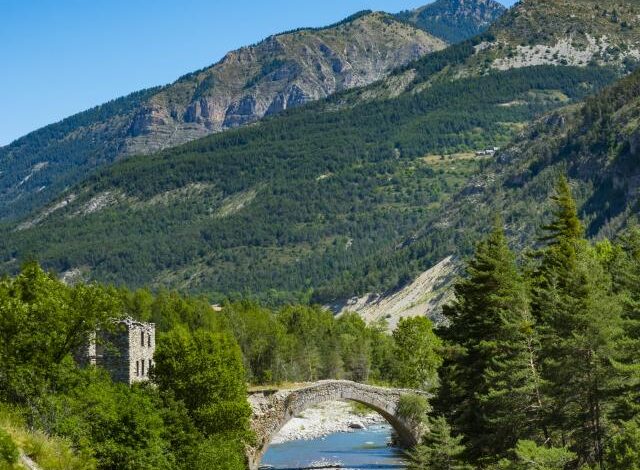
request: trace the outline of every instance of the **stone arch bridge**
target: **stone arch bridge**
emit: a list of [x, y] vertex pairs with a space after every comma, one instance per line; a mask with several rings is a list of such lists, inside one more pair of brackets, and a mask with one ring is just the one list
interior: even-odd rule
[[378, 387], [347, 381], [329, 380], [318, 382], [295, 389], [266, 391], [251, 393], [248, 399], [252, 409], [251, 425], [256, 437], [255, 447], [247, 448], [247, 457], [249, 469], [254, 470], [258, 469], [262, 457], [269, 446], [273, 438], [290, 419], [309, 408], [326, 401], [347, 400], [357, 402], [365, 405], [382, 415], [397, 433], [401, 445], [410, 447], [418, 443], [424, 430], [422, 424], [398, 415], [398, 406], [402, 395], [417, 394], [429, 397], [426, 393], [414, 390]]

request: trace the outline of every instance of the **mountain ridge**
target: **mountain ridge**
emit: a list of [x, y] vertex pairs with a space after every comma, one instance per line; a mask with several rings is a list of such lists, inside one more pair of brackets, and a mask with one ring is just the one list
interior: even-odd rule
[[384, 99], [406, 92], [418, 93], [435, 82], [471, 76], [481, 76], [495, 70], [504, 70], [539, 65], [570, 65], [582, 67], [593, 65], [618, 67], [626, 72], [633, 70], [640, 62], [640, 5], [633, 2], [614, 0], [578, 0], [579, 8], [570, 0], [524, 0], [517, 3], [503, 14], [483, 33], [470, 39], [457, 43], [434, 55], [431, 61], [424, 60], [411, 63], [378, 82], [338, 95], [339, 101], [336, 106], [352, 106], [357, 102]]
[[432, 51], [443, 48], [445, 43], [424, 31], [396, 20], [390, 15], [378, 12], [357, 14], [333, 26], [314, 30], [306, 28], [295, 32], [271, 36], [255, 45], [232, 51], [214, 65], [183, 76], [172, 84], [140, 91], [93, 108], [31, 133], [0, 149], [0, 217], [5, 219], [22, 215], [52, 198], [67, 186], [80, 180], [93, 169], [133, 154], [150, 153], [225, 129], [250, 123], [262, 117], [324, 97], [338, 90], [369, 83], [378, 79], [395, 68]]
[[507, 11], [506, 7], [494, 0], [438, 0], [419, 8], [398, 13], [396, 17], [409, 22], [452, 44], [463, 41], [486, 31], [490, 26], [494, 22]]

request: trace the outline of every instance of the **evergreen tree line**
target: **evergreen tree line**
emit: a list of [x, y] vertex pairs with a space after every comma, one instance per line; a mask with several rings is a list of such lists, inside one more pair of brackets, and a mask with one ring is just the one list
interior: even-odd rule
[[585, 237], [568, 181], [561, 179], [553, 199], [555, 208], [553, 219], [544, 229], [545, 235], [536, 249], [516, 254], [510, 250], [500, 221], [488, 238], [478, 244], [474, 257], [468, 263], [465, 276], [455, 285], [455, 301], [444, 310], [451, 325], [438, 331], [444, 342], [441, 384], [434, 405], [436, 412], [428, 423], [432, 431], [414, 453], [412, 469], [490, 468], [495, 469], [639, 469], [640, 463], [640, 227], [631, 227], [614, 242], [607, 240], [590, 242]]

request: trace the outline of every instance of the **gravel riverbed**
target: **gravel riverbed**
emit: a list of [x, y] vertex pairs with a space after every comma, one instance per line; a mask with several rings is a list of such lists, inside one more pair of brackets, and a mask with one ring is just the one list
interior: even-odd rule
[[373, 411], [364, 415], [358, 414], [350, 403], [337, 401], [323, 403], [307, 410], [291, 419], [281, 430], [271, 442], [275, 444], [296, 440], [304, 440], [317, 439], [338, 432], [350, 432], [384, 422], [384, 418]]

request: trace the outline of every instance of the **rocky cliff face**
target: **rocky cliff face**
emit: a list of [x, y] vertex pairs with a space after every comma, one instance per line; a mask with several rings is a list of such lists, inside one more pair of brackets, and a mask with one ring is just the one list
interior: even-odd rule
[[419, 275], [414, 281], [392, 292], [382, 293], [371, 293], [327, 306], [333, 313], [340, 315], [349, 312], [356, 312], [368, 323], [385, 322], [388, 331], [394, 331], [401, 319], [419, 316], [427, 316], [438, 325], [446, 321], [442, 314], [442, 307], [453, 298], [452, 286], [454, 278], [459, 272], [459, 261], [450, 255], [428, 270]]
[[445, 43], [427, 33], [404, 24], [383, 13], [367, 13], [333, 27], [315, 30], [311, 29], [273, 36], [254, 46], [243, 48], [228, 54], [216, 65], [185, 77], [151, 98], [134, 116], [123, 150], [123, 154], [148, 153], [172, 146], [215, 132], [248, 124], [264, 117], [326, 97], [336, 92], [369, 84], [386, 76], [394, 69], [433, 51], [445, 48]]
[[496, 20], [502, 16], [507, 9], [501, 4], [494, 0], [439, 0], [415, 10], [401, 12], [398, 17], [413, 24], [450, 43], [456, 43], [472, 37], [487, 30]]
[[485, 64], [476, 63], [495, 69], [506, 69], [543, 64], [586, 66], [592, 64], [618, 66], [634, 68], [640, 58], [640, 3], [633, 1], [603, 0], [522, 0], [519, 4], [492, 26], [493, 40], [481, 44], [479, 57]]

